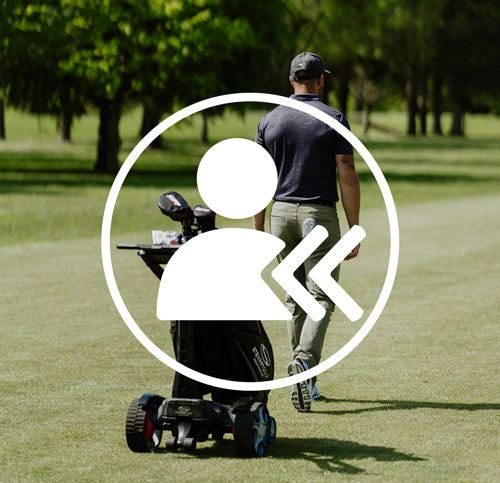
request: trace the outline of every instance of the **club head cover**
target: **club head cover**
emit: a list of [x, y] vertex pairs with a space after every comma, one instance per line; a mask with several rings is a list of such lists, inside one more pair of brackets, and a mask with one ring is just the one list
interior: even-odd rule
[[168, 216], [175, 221], [188, 221], [193, 218], [193, 212], [187, 201], [179, 194], [173, 191], [165, 192], [158, 198], [157, 203], [159, 208], [162, 213]]

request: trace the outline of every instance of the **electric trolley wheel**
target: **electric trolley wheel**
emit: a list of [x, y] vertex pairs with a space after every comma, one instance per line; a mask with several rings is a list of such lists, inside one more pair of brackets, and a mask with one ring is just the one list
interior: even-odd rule
[[[234, 438], [237, 452], [240, 456], [247, 457], [261, 457], [266, 454], [270, 441], [271, 420], [267, 408], [263, 405], [259, 404], [255, 410], [250, 412], [238, 413], [235, 418], [234, 429]], [[274, 423], [274, 435], [276, 425]]]
[[215, 441], [223, 441], [224, 437], [224, 431], [220, 429], [215, 429], [212, 433], [212, 439]]
[[187, 452], [194, 452], [196, 449], [196, 439], [195, 439], [191, 437], [188, 437], [184, 439], [183, 444], [183, 450]]
[[276, 438], [276, 430], [277, 432], [276, 422], [274, 417], [269, 417], [269, 435], [268, 444], [273, 444]]
[[134, 452], [142, 453], [155, 451], [159, 447], [162, 435], [162, 431], [156, 428], [151, 421], [151, 408], [144, 409], [138, 405], [139, 399], [134, 399], [131, 403], [128, 410], [126, 418], [126, 437], [129, 448]]
[[177, 442], [177, 438], [175, 437], [170, 437], [166, 439], [166, 450], [168, 451], [172, 451], [172, 452], [176, 451], [178, 447]]

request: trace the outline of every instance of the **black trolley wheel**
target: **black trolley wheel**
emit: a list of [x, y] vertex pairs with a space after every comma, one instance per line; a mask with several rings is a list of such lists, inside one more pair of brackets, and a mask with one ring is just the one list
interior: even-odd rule
[[195, 438], [190, 437], [186, 437], [183, 442], [183, 450], [187, 452], [194, 452], [196, 449], [196, 445], [197, 443]]
[[270, 417], [269, 420], [269, 437], [268, 444], [273, 444], [276, 438], [276, 421], [274, 417]]
[[140, 399], [134, 399], [131, 403], [128, 410], [126, 418], [126, 438], [128, 446], [132, 451], [142, 453], [155, 451], [159, 447], [162, 435], [162, 430], [156, 428], [151, 421], [151, 408], [144, 409], [138, 404]]
[[212, 439], [215, 441], [223, 441], [224, 439], [224, 431], [220, 429], [214, 429], [212, 433]]
[[166, 450], [169, 451], [175, 451], [178, 449], [177, 438], [175, 437], [170, 437], [166, 439]]
[[[261, 457], [266, 454], [270, 441], [271, 420], [267, 408], [260, 403], [255, 409], [249, 412], [238, 413], [235, 418], [234, 427], [234, 438], [237, 452], [239, 456], [248, 457]], [[276, 431], [274, 422], [274, 435]]]

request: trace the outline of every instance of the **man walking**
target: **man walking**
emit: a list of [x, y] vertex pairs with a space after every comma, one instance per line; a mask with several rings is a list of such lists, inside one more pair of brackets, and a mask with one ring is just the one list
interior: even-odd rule
[[[295, 273], [298, 280], [326, 310], [326, 314], [320, 321], [314, 322], [287, 293], [286, 306], [294, 318], [288, 322], [288, 332], [293, 358], [287, 369], [289, 375], [294, 375], [317, 365], [320, 361], [326, 331], [335, 305], [308, 276], [310, 270], [337, 242], [341, 237], [336, 205], [339, 200], [337, 189], [337, 174], [340, 190], [340, 196], [349, 227], [359, 224], [360, 194], [359, 179], [355, 169], [352, 146], [332, 128], [313, 117], [298, 110], [284, 106], [280, 106], [263, 117], [258, 127], [255, 141], [270, 153], [276, 164], [278, 175], [278, 184], [271, 213], [271, 233], [285, 242], [287, 247], [279, 254], [279, 261], [283, 260], [317, 224], [328, 229], [329, 237], [304, 263]], [[304, 51], [291, 61], [290, 81], [294, 91], [292, 98], [307, 103], [327, 113], [349, 129], [349, 124], [343, 114], [321, 102], [318, 98], [324, 86], [324, 75], [331, 73], [324, 69], [320, 56]], [[293, 386], [291, 400], [297, 410], [303, 412], [310, 410], [312, 400], [319, 398], [320, 394], [314, 380], [308, 380]], [[254, 229], [264, 231], [265, 209], [253, 217]], [[355, 258], [359, 251], [359, 244], [345, 259]], [[338, 282], [340, 266], [333, 271], [333, 278]]]

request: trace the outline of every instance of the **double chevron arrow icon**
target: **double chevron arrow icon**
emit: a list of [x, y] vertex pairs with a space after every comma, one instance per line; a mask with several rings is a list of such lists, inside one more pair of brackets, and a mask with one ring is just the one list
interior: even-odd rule
[[[355, 225], [337, 243], [309, 272], [310, 277], [351, 321], [359, 320], [364, 311], [341, 286], [332, 278], [331, 273], [345, 258], [366, 236], [365, 230], [361, 226]], [[317, 225], [310, 232], [272, 272], [272, 276], [310, 317], [315, 321], [321, 320], [325, 315], [326, 311], [298, 281], [293, 274], [302, 263], [315, 251], [328, 236], [328, 232], [325, 227]]]
[[[262, 278], [262, 272], [285, 246], [285, 242], [268, 233], [240, 228], [230, 228], [219, 230], [213, 230], [193, 238], [179, 248], [164, 269], [157, 299], [157, 317], [162, 320], [290, 320], [292, 315]], [[317, 224], [272, 272], [272, 276], [281, 286], [314, 321], [320, 321], [325, 315], [326, 311], [294, 276], [294, 272], [321, 244], [328, 236], [328, 230]], [[331, 276], [331, 272], [365, 236], [363, 228], [354, 225], [340, 240], [308, 273], [311, 278], [350, 320], [355, 321], [362, 317], [363, 311], [359, 306]], [[192, 303], [192, 293], [196, 293], [197, 304]], [[183, 288], [191, 287], [190, 291]]]

